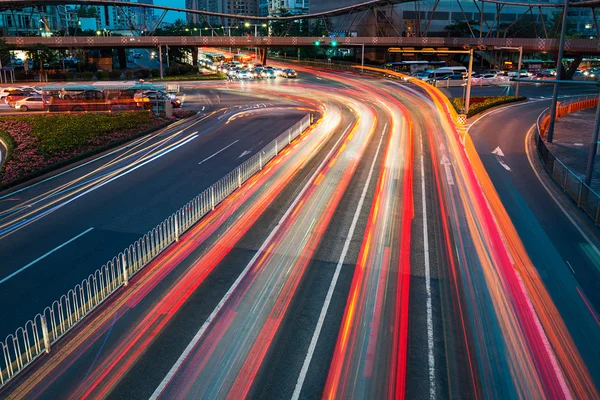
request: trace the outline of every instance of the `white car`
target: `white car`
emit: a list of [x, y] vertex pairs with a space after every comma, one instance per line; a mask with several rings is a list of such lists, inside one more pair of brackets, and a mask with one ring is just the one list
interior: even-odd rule
[[253, 76], [249, 71], [245, 70], [239, 70], [237, 73], [237, 78], [241, 80], [248, 79], [252, 79], [253, 77]]
[[282, 68], [274, 68], [273, 71], [274, 71], [276, 76], [281, 76], [282, 72], [283, 72]]

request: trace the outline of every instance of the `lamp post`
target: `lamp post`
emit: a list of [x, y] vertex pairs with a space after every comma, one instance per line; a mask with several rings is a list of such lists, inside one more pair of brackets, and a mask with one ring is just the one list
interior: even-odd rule
[[[494, 47], [495, 50], [508, 50], [519, 51], [518, 67], [517, 72], [518, 72], [518, 76], [516, 77], [520, 78], [520, 76], [522, 65], [523, 48], [522, 46], [518, 47], [507, 47], [501, 46], [503, 47]], [[517, 98], [519, 93], [519, 80], [516, 81], [515, 92], [515, 98]]]
[[[563, 59], [565, 41], [566, 33], [567, 17], [568, 7], [569, 0], [565, 0], [564, 5], [562, 19], [561, 36], [560, 36], [558, 57], [557, 61], [556, 76], [556, 80], [560, 80], [562, 71], [562, 57]], [[547, 133], [547, 141], [551, 143], [553, 139], [555, 122], [556, 118], [556, 113], [558, 93], [558, 85], [554, 85], [553, 92], [552, 100], [550, 108], [550, 118]]]

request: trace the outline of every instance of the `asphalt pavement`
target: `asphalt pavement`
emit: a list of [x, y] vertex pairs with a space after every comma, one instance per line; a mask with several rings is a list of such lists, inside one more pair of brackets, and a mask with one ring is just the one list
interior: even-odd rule
[[[550, 100], [538, 100], [502, 108], [471, 119], [469, 131], [487, 171], [523, 242], [524, 246], [542, 278], [570, 332], [592, 376], [600, 377], [600, 327], [597, 314], [600, 309], [600, 232], [558, 189], [539, 166], [536, 149], [532, 147], [533, 127], [540, 113], [550, 105]], [[502, 149], [502, 156], [491, 153], [498, 148]], [[593, 306], [591, 310], [586, 302]]]
[[308, 112], [267, 106], [261, 105], [249, 105], [244, 108], [233, 107], [136, 141], [42, 182], [6, 193], [0, 199], [1, 220], [0, 253], [6, 255], [0, 268], [0, 301], [7, 306], [2, 313], [3, 322], [0, 337], [4, 337], [26, 322], [163, 220], [184, 204], [251, 156], [274, 138], [303, 117]]
[[[107, 207], [93, 223], [111, 232], [130, 234], [152, 218], [152, 210], [187, 200], [186, 193], [227, 167], [262, 139], [265, 125], [301, 117], [307, 108], [322, 110], [323, 118], [136, 276], [28, 370], [9, 385], [1, 395], [20, 397], [203, 398], [247, 397], [264, 398], [440, 398], [517, 397], [524, 392], [534, 398], [567, 396], [597, 397], [599, 327], [579, 293], [592, 294], [591, 280], [589, 264], [597, 262], [574, 225], [545, 226], [562, 221], [555, 215], [538, 213], [535, 205], [548, 208], [547, 196], [527, 178], [524, 136], [517, 137], [524, 122], [506, 120], [503, 108], [471, 124], [471, 133], [494, 186], [486, 185], [487, 176], [452, 122], [453, 109], [430, 87], [299, 68], [299, 80], [215, 83], [201, 87], [215, 99], [224, 93], [240, 91], [257, 96], [253, 108], [221, 110], [179, 134], [147, 142], [161, 161], [149, 163], [108, 184], [115, 187], [108, 194], [99, 189], [81, 198]], [[53, 221], [55, 214], [85, 202], [77, 200], [38, 220], [71, 226], [65, 218], [83, 219], [85, 209]], [[525, 118], [536, 118], [545, 100], [511, 106]], [[567, 254], [584, 262], [571, 272], [555, 260]], [[91, 222], [76, 229], [93, 229], [39, 262], [97, 233]], [[125, 158], [94, 173], [101, 175], [122, 164], [137, 165]], [[198, 105], [205, 101], [201, 91], [189, 95]], [[505, 158], [490, 154], [499, 145]], [[123, 221], [121, 208], [134, 209]], [[59, 202], [78, 189], [70, 186]], [[545, 285], [535, 284], [536, 270]], [[570, 233], [573, 243], [559, 243]], [[0, 242], [27, 229], [26, 225]], [[40, 187], [36, 195], [49, 193]], [[553, 313], [553, 301], [561, 314]]]

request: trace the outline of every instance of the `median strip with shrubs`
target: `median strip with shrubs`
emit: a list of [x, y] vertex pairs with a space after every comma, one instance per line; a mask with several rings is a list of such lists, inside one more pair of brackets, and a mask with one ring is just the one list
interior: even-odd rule
[[[470, 102], [468, 117], [471, 117], [493, 107], [505, 104], [517, 102], [526, 100], [526, 97], [522, 96], [517, 97], [511, 96], [483, 96], [481, 97], [471, 97]], [[464, 98], [455, 97], [454, 98], [450, 98], [450, 100], [455, 109], [459, 113], [463, 113], [464, 109]]]
[[0, 188], [12, 186], [107, 149], [165, 126], [172, 122], [172, 118], [159, 118], [147, 112], [134, 112], [132, 113], [104, 114], [83, 114], [28, 116], [12, 116], [0, 117], [0, 136], [7, 141], [9, 153], [6, 161], [0, 173]]

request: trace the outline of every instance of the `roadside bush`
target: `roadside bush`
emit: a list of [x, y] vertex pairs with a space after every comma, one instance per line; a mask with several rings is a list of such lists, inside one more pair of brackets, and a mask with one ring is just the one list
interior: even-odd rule
[[[495, 106], [526, 100], [526, 97], [520, 95], [517, 99], [513, 96], [485, 96], [483, 97], [472, 97], [470, 101], [468, 117], [471, 117]], [[450, 102], [458, 113], [462, 113], [464, 109], [464, 102], [463, 98], [454, 97], [456, 98], [450, 98]]]
[[106, 71], [98, 71], [96, 74], [97, 79], [100, 80], [108, 80], [110, 75], [110, 73]]
[[137, 71], [136, 70], [135, 76], [138, 78], [142, 79], [146, 79], [150, 77], [150, 71], [147, 69], [142, 69]]
[[225, 74], [218, 73], [216, 74], [195, 75], [175, 76], [168, 76], [163, 79], [166, 81], [191, 81], [214, 80], [222, 80], [226, 78]]
[[179, 66], [180, 75], [181, 74], [186, 74], [192, 72], [194, 69], [194, 67], [188, 64], [183, 64]]
[[160, 77], [160, 70], [158, 69], [152, 69], [151, 71], [151, 75], [153, 78], [157, 78]]
[[58, 81], [67, 79], [66, 78], [66, 73], [60, 72], [56, 72], [48, 75], [49, 80], [53, 80]]
[[120, 70], [114, 70], [109, 72], [109, 78], [112, 80], [116, 80], [120, 79], [122, 74]]
[[18, 183], [94, 153], [152, 131], [168, 124], [172, 119], [157, 118], [146, 112], [136, 112], [132, 113], [96, 114], [65, 114], [34, 116], [8, 116], [0, 117], [0, 134], [12, 149], [3, 169], [0, 173], [0, 187]]
[[126, 70], [125, 73], [125, 77], [126, 79], [130, 79], [134, 76], [134, 72], [130, 70]]
[[94, 74], [93, 72], [85, 71], [87, 72], [82, 72], [80, 75], [81, 78], [86, 81], [92, 80], [94, 76]]
[[167, 76], [175, 76], [180, 74], [181, 73], [179, 67], [175, 66], [171, 66], [167, 68], [166, 68], [165, 72]]

